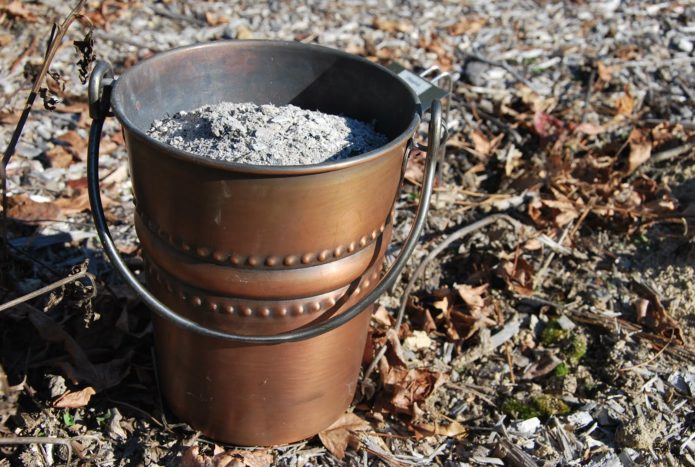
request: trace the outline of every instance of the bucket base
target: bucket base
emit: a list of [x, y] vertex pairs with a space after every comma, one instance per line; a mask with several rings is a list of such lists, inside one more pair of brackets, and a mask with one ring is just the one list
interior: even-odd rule
[[351, 404], [356, 389], [372, 306], [344, 325], [330, 332], [308, 340], [275, 345], [256, 345], [234, 344], [204, 337], [182, 329], [158, 317], [154, 318], [158, 366], [164, 396], [174, 414], [208, 437], [225, 443], [249, 446], [269, 446], [294, 442], [310, 437], [331, 425]]

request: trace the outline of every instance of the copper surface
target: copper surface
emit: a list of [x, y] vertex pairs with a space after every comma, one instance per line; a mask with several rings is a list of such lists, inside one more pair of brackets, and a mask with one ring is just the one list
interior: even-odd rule
[[[124, 129], [137, 212], [136, 225], [146, 263], [147, 288], [169, 308], [208, 327], [244, 334], [271, 335], [308, 326], [341, 313], [377, 285], [392, 229], [392, 211], [398, 194], [408, 143], [419, 120], [415, 96], [396, 77], [374, 64], [325, 48], [292, 44], [235, 41], [178, 49], [137, 65], [119, 78], [113, 90], [112, 106]], [[327, 333], [306, 340], [273, 345], [239, 344], [205, 337], [156, 316], [154, 323], [159, 372], [165, 397], [175, 414], [213, 439], [236, 444], [268, 445], [298, 441], [327, 427], [349, 406], [355, 390], [371, 311], [369, 307], [352, 320]], [[390, 138], [390, 143], [377, 151], [342, 162], [296, 167], [254, 167], [208, 160], [165, 146], [144, 135], [153, 118], [224, 100], [242, 102], [293, 104], [371, 121]]]

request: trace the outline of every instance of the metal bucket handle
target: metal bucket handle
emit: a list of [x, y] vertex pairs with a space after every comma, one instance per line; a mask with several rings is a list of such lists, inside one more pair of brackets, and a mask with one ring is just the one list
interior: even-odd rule
[[437, 155], [442, 135], [441, 108], [439, 101], [435, 101], [431, 108], [431, 118], [428, 131], [428, 144], [424, 177], [417, 214], [410, 233], [394, 263], [379, 283], [373, 290], [344, 312], [323, 322], [276, 335], [243, 335], [230, 333], [205, 327], [179, 314], [161, 302], [142, 285], [128, 268], [119, 253], [112, 239], [105, 217], [100, 195], [98, 164], [100, 139], [104, 121], [109, 114], [110, 93], [113, 85], [113, 76], [110, 65], [100, 60], [95, 66], [90, 78], [89, 89], [89, 105], [92, 122], [90, 129], [88, 149], [88, 188], [92, 214], [98, 235], [106, 254], [115, 268], [148, 306], [161, 316], [188, 330], [210, 337], [232, 342], [250, 344], [277, 344], [302, 340], [314, 337], [335, 329], [355, 317], [367, 307], [375, 302], [382, 293], [393, 285], [414, 250], [425, 222], [430, 202], [436, 169]]

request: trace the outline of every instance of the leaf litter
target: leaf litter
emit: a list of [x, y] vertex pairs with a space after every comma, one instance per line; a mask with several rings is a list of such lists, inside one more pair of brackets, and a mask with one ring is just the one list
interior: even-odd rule
[[[416, 2], [392, 7], [326, 0], [299, 7], [252, 2], [105, 2], [88, 8], [66, 36], [78, 48], [64, 47], [56, 54], [44, 93], [48, 109], [36, 109], [29, 118], [15, 157], [8, 165], [10, 258], [2, 264], [3, 303], [60, 279], [86, 259], [98, 280], [96, 297], [79, 285], [66, 285], [52, 297], [40, 297], [1, 313], [0, 427], [4, 437], [54, 437], [70, 445], [79, 464], [121, 465], [126, 460], [145, 465], [441, 465], [695, 465], [695, 443], [690, 418], [695, 377], [692, 324], [695, 319], [695, 251], [693, 236], [695, 201], [693, 7], [685, 2], [585, 2], [528, 4], [517, 2]], [[446, 159], [433, 202], [428, 229], [400, 283], [382, 299], [373, 320], [354, 409], [314, 439], [271, 449], [245, 449], [216, 445], [173, 418], [158, 394], [149, 314], [103, 259], [89, 219], [84, 158], [89, 120], [82, 79], [95, 54], [112, 62], [119, 71], [161, 50], [207, 40], [251, 37], [306, 41], [336, 47], [383, 64], [395, 59], [417, 72], [435, 66], [455, 74]], [[21, 114], [28, 77], [40, 66], [47, 28], [43, 18], [65, 16], [72, 5], [8, 2], [0, 8], [2, 59], [4, 75], [0, 105], [0, 140], [6, 144]], [[103, 195], [116, 240], [134, 268], [140, 268], [122, 135], [114, 121], [108, 120], [102, 145]], [[394, 231], [395, 242], [403, 241], [412, 220], [424, 163], [422, 153], [409, 159]], [[66, 444], [2, 445], [2, 453], [16, 465], [46, 465], [67, 462]], [[523, 230], [492, 221], [459, 237], [428, 263], [409, 297], [402, 294], [418, 263], [456, 230], [500, 213], [513, 217]], [[389, 331], [401, 300], [407, 301], [401, 328]]]

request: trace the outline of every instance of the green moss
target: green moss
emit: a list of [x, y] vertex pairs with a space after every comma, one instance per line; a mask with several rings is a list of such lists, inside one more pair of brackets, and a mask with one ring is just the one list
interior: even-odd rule
[[504, 413], [514, 418], [523, 419], [527, 419], [540, 416], [540, 413], [534, 408], [530, 405], [518, 400], [514, 398], [508, 398], [503, 404], [501, 408]]
[[576, 366], [587, 351], [587, 340], [585, 336], [581, 334], [576, 334], [572, 336], [568, 353], [567, 354], [570, 365]]
[[505, 401], [501, 408], [504, 413], [512, 417], [519, 419], [527, 419], [535, 417], [547, 417], [551, 415], [562, 415], [570, 413], [570, 408], [560, 399], [554, 396], [541, 394], [541, 395], [532, 396], [528, 402], [524, 402], [514, 398], [510, 398]]
[[558, 343], [563, 340], [568, 336], [568, 332], [562, 329], [557, 322], [554, 320], [549, 322], [543, 330], [541, 334], [541, 341], [544, 346], [550, 346]]
[[549, 395], [538, 395], [532, 397], [531, 401], [535, 407], [543, 416], [558, 415], [564, 415], [570, 412], [569, 406], [557, 397]]
[[555, 376], [562, 377], [566, 376], [570, 373], [569, 368], [566, 364], [567, 363], [561, 362], [556, 368], [555, 366], [554, 372]]
[[560, 327], [556, 320], [553, 320], [548, 323], [541, 333], [541, 342], [545, 347], [556, 346], [561, 347], [561, 351], [565, 355], [568, 366], [576, 366], [587, 351], [587, 339], [585, 335], [578, 333], [572, 333]]

